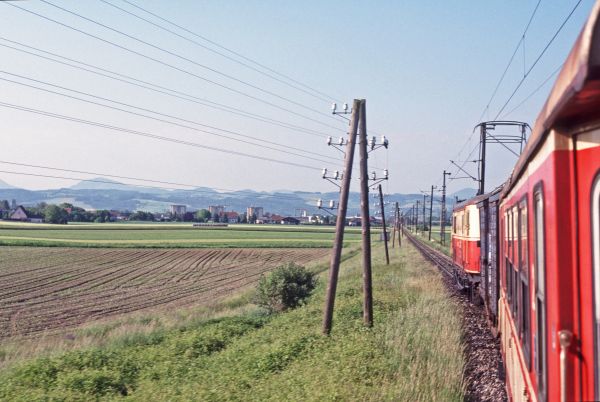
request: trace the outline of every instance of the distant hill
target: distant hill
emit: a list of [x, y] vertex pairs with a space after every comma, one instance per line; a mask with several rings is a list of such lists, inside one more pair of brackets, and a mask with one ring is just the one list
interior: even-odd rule
[[[141, 210], [158, 213], [168, 211], [171, 204], [185, 204], [189, 210], [198, 210], [213, 205], [223, 205], [229, 211], [244, 212], [248, 206], [262, 206], [264, 211], [284, 215], [300, 214], [303, 210], [310, 214], [320, 212], [316, 206], [318, 199], [322, 199], [325, 205], [331, 200], [338, 201], [339, 191], [323, 192], [296, 191], [283, 189], [271, 192], [250, 190], [244, 190], [225, 192], [206, 187], [201, 187], [189, 190], [167, 190], [127, 185], [111, 179], [99, 177], [94, 179], [85, 180], [67, 188], [48, 190], [25, 190], [0, 182], [0, 199], [15, 199], [17, 203], [29, 206], [42, 202], [51, 203], [68, 202], [87, 209], [103, 209], [129, 211]], [[418, 201], [423, 203], [423, 194], [410, 194], [394, 193], [385, 196], [390, 203], [387, 208], [389, 212], [396, 201], [403, 210], [410, 207]], [[360, 214], [360, 197], [358, 192], [351, 192], [349, 198], [348, 215]], [[462, 199], [475, 193], [474, 189], [464, 189], [448, 196], [448, 207], [451, 211], [455, 193]], [[435, 217], [439, 214], [439, 202], [442, 194], [436, 193], [433, 213]]]
[[1, 180], [0, 181], [0, 189], [17, 189], [18, 187], [13, 186]]
[[139, 188], [135, 186], [130, 186], [117, 181], [102, 177], [99, 177], [88, 180], [84, 180], [74, 185], [69, 187], [70, 189], [79, 190], [136, 190]]

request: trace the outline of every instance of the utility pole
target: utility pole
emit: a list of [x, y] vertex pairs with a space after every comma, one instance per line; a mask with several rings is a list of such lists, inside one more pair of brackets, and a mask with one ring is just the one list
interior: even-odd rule
[[479, 187], [477, 195], [482, 195], [485, 191], [485, 177], [486, 155], [486, 145], [487, 141], [486, 128], [486, 124], [481, 124], [480, 127], [480, 170], [479, 183]]
[[396, 231], [398, 230], [398, 219], [399, 221], [398, 212], [398, 202], [395, 203], [394, 218], [394, 223], [392, 234], [392, 248], [395, 248]]
[[426, 198], [429, 197], [425, 194], [423, 194], [423, 204], [422, 208], [423, 224], [423, 232], [425, 228], [426, 216], [425, 218], [426, 206]]
[[445, 246], [445, 230], [446, 210], [446, 176], [450, 176], [451, 174], [450, 172], [446, 172], [444, 169], [443, 174], [442, 199], [441, 214], [440, 220], [441, 232], [441, 244]]
[[403, 233], [402, 234], [403, 228], [403, 216], [401, 216], [398, 202], [396, 202], [396, 208], [398, 219], [397, 226], [398, 224], [398, 239], [399, 247], [401, 247], [402, 239], [401, 241], [402, 237]]
[[363, 260], [363, 290], [364, 294], [363, 309], [363, 314], [364, 324], [369, 327], [373, 326], [372, 289], [371, 260], [370, 216], [369, 211], [369, 186], [368, 157], [366, 123], [366, 102], [364, 99], [359, 102], [360, 112], [359, 126], [360, 138], [359, 146], [360, 158], [360, 176], [361, 198], [361, 216], [362, 238]]
[[420, 206], [419, 208], [420, 203], [420, 199], [416, 201], [415, 218], [415, 229], [417, 234], [418, 234], [419, 228], [418, 226], [419, 222], [419, 212]]
[[378, 185], [380, 203], [381, 207], [382, 222], [383, 230], [383, 235], [385, 251], [386, 260], [386, 264], [389, 265], [390, 261], [389, 259], [388, 242], [386, 225], [385, 218], [384, 202], [382, 188], [381, 184]]
[[429, 224], [429, 241], [431, 241], [432, 229], [432, 218], [433, 200], [433, 191], [435, 187], [433, 184], [431, 187], [430, 203]]
[[349, 126], [349, 136], [346, 148], [344, 177], [340, 191], [339, 206], [338, 214], [336, 224], [336, 232], [330, 266], [322, 331], [325, 334], [329, 334], [331, 330], [335, 298], [342, 250], [345, 224], [351, 179], [358, 124], [359, 119], [360, 101], [355, 99], [353, 105], [352, 113]]

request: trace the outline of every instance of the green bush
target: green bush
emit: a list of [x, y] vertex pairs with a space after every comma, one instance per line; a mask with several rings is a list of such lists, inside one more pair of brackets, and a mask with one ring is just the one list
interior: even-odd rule
[[257, 293], [255, 299], [256, 304], [266, 309], [270, 312], [277, 312], [295, 308], [304, 303], [316, 286], [317, 282], [316, 274], [292, 262], [278, 267], [268, 275], [262, 275], [257, 286]]

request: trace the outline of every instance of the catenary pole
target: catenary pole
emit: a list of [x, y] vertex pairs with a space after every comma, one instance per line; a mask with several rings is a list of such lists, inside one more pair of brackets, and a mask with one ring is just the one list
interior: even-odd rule
[[360, 105], [360, 100], [354, 99], [349, 128], [349, 135], [346, 148], [344, 176], [340, 192], [338, 214], [336, 224], [336, 231], [330, 266], [328, 284], [326, 294], [326, 298], [322, 331], [325, 334], [329, 334], [331, 330], [334, 306], [343, 242], [345, 224], [351, 179], [352, 168], [353, 164], [359, 117]]
[[373, 325], [372, 292], [371, 253], [370, 222], [369, 205], [369, 188], [368, 159], [366, 123], [366, 101], [362, 99], [360, 106], [359, 138], [360, 172], [361, 206], [362, 243], [363, 261], [363, 291], [364, 295], [363, 308], [363, 316], [364, 324], [369, 327]]
[[442, 196], [441, 215], [440, 219], [441, 233], [441, 244], [445, 246], [445, 224], [447, 212], [446, 214], [446, 176], [450, 176], [451, 174], [450, 172], [446, 172], [444, 169], [443, 174], [443, 179]]
[[433, 191], [435, 187], [433, 184], [431, 187], [430, 202], [429, 221], [429, 241], [431, 241], [432, 227], [432, 220], [433, 200]]

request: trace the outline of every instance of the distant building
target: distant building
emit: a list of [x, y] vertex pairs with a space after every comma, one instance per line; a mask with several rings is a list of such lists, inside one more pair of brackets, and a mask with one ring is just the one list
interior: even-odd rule
[[12, 199], [11, 204], [11, 209], [17, 209], [17, 204], [15, 199]]
[[280, 223], [282, 224], [289, 225], [298, 225], [300, 222], [300, 220], [294, 217], [286, 217], [282, 219]]
[[212, 205], [214, 206], [209, 206], [208, 209], [211, 214], [211, 216], [217, 215], [220, 216], [225, 212], [225, 207], [222, 205]]
[[247, 217], [251, 217], [254, 215], [255, 215], [257, 220], [262, 220], [264, 213], [263, 207], [259, 207], [251, 206], [247, 208]]
[[23, 206], [17, 206], [14, 210], [10, 212], [9, 217], [10, 220], [20, 221], [24, 222], [43, 223], [43, 217], [38, 215], [34, 215], [27, 212]]
[[174, 204], [170, 206], [170, 211], [171, 215], [176, 216], [183, 216], [186, 212], [186, 205], [182, 205]]
[[239, 215], [237, 212], [233, 211], [231, 212], [223, 212], [228, 224], [229, 223], [233, 224], [239, 222]]

